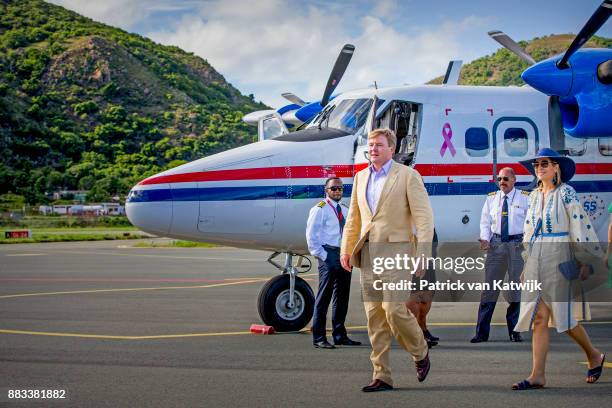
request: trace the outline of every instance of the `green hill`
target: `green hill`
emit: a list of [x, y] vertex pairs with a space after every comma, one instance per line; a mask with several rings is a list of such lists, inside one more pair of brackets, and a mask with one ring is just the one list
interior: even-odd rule
[[[89, 200], [104, 201], [115, 195], [125, 195], [131, 186], [143, 178], [176, 165], [254, 141], [256, 131], [241, 121], [242, 114], [267, 107], [240, 93], [203, 59], [174, 47], [160, 45], [138, 35], [102, 24], [60, 7], [38, 0], [0, 0], [0, 195], [10, 192], [23, 196], [29, 204], [48, 202], [46, 194], [60, 189], [89, 190]], [[504, 48], [495, 53], [463, 66], [460, 84], [497, 85], [521, 85], [520, 74], [527, 65]], [[520, 43], [537, 61], [566, 50], [573, 36], [561, 34]], [[589, 42], [589, 46], [612, 47], [611, 39], [595, 38]], [[441, 77], [431, 82], [441, 83]]]
[[[468, 85], [508, 86], [512, 85], [521, 86], [525, 84], [519, 75], [527, 68], [528, 64], [503, 47], [493, 54], [475, 60], [463, 66], [459, 78], [459, 85]], [[575, 37], [572, 33], [562, 35], [552, 35], [527, 41], [519, 41], [519, 45], [529, 53], [537, 62], [565, 52]], [[612, 39], [595, 36], [586, 43], [584, 47], [605, 48], [612, 48]], [[428, 82], [430, 84], [442, 84], [443, 75]]]
[[125, 195], [129, 188], [144, 177], [184, 162], [253, 141], [256, 131], [241, 121], [242, 114], [267, 107], [240, 93], [204, 60], [179, 48], [160, 45], [140, 36], [96, 22], [60, 7], [38, 0], [0, 1], [0, 194], [11, 192], [24, 196], [29, 203], [46, 202], [45, 194], [59, 189], [90, 190], [90, 200], [102, 201], [116, 194]]

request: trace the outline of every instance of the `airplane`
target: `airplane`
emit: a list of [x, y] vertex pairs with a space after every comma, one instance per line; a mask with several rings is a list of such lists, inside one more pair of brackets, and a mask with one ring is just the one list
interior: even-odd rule
[[[258, 310], [263, 322], [280, 331], [298, 331], [311, 320], [314, 302], [313, 289], [297, 274], [310, 268], [305, 237], [305, 226], [309, 209], [324, 197], [323, 182], [330, 176], [340, 177], [345, 185], [344, 197], [350, 199], [353, 175], [367, 166], [367, 133], [375, 127], [389, 127], [396, 132], [398, 139], [394, 159], [417, 170], [423, 178], [433, 208], [436, 232], [440, 242], [472, 242], [479, 236], [479, 219], [484, 195], [497, 189], [495, 178], [500, 168], [508, 166], [516, 170], [518, 185], [526, 188], [534, 179], [518, 162], [532, 156], [542, 147], [550, 147], [571, 157], [577, 163], [577, 173], [570, 183], [576, 190], [602, 242], [607, 240], [607, 206], [612, 200], [612, 49], [579, 49], [607, 20], [612, 10], [612, 0], [604, 0], [564, 54], [532, 65], [521, 75], [528, 85], [520, 87], [459, 86], [452, 79], [448, 84], [370, 88], [341, 93], [329, 102], [305, 128], [206, 157], [146, 178], [130, 190], [126, 204], [127, 215], [132, 224], [147, 232], [172, 238], [271, 251], [268, 261], [282, 273], [264, 284], [258, 298]], [[524, 52], [506, 35], [491, 35], [519, 55]], [[450, 65], [446, 77], [459, 75]], [[274, 260], [281, 254], [285, 255], [284, 264]]]

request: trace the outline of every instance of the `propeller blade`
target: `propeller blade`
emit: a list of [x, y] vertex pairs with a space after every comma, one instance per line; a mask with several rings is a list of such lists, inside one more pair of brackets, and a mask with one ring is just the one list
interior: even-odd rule
[[294, 94], [290, 92], [286, 92], [288, 93], [283, 93], [280, 95], [289, 101], [300, 106], [300, 107], [306, 105], [306, 102]]
[[548, 110], [549, 132], [550, 148], [560, 153], [565, 150], [565, 135], [563, 125], [562, 115], [559, 103], [559, 98], [557, 95], [549, 97]]
[[607, 20], [612, 13], [612, 0], [604, 0], [578, 34], [556, 66], [560, 69], [565, 69], [569, 67], [568, 62], [569, 58], [592, 37]]
[[321, 101], [321, 106], [325, 107], [329, 100], [331, 95], [337, 86], [343, 75], [352, 57], [355, 47], [350, 44], [346, 44], [342, 49], [336, 61], [329, 78]]
[[531, 65], [535, 64], [537, 62], [524, 50], [511, 38], [502, 31], [494, 30], [496, 31], [489, 31], [488, 34], [492, 39], [496, 41], [500, 44], [505, 48], [512, 52], [525, 61]]

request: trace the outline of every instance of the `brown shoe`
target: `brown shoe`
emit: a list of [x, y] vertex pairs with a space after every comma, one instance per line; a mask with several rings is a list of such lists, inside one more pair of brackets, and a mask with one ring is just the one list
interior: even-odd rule
[[430, 360], [428, 354], [427, 354], [425, 358], [422, 360], [415, 362], [416, 370], [417, 374], [417, 378], [419, 382], [423, 382], [426, 378], [429, 372], [431, 367]]
[[381, 391], [392, 390], [393, 386], [381, 380], [377, 379], [375, 379], [368, 385], [363, 387], [362, 390], [364, 392], [376, 392]]

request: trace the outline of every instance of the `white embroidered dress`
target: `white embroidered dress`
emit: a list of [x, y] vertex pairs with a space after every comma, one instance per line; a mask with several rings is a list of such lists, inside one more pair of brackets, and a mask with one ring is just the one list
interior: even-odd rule
[[[572, 251], [577, 261], [588, 264], [587, 260], [603, 256], [596, 233], [573, 188], [566, 184], [561, 184], [544, 199], [543, 193], [538, 188], [530, 193], [529, 206], [525, 220], [523, 241], [525, 248], [524, 256], [525, 260], [523, 275], [524, 281], [535, 280], [542, 283], [542, 291], [522, 291], [521, 296], [521, 305], [519, 318], [515, 331], [530, 331], [538, 305], [543, 301], [551, 311], [549, 327], [555, 327], [558, 332], [564, 332], [576, 326], [578, 320], [590, 320], [590, 309], [586, 302], [576, 300], [571, 291], [576, 289], [577, 281], [568, 281], [559, 270], [559, 264], [572, 259]], [[538, 222], [542, 218], [541, 231], [534, 235]], [[579, 243], [589, 243], [583, 246]]]

